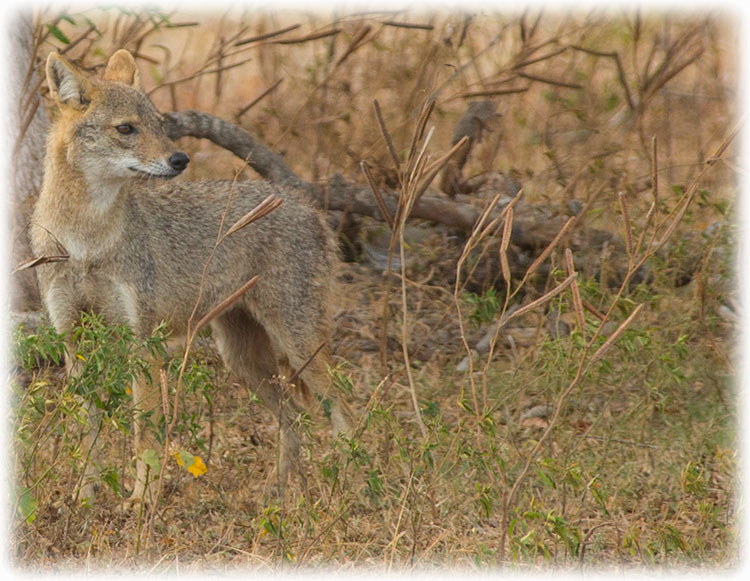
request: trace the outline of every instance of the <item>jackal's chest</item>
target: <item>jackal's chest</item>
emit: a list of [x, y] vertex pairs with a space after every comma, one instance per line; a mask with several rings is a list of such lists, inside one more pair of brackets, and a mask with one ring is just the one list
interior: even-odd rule
[[111, 273], [93, 271], [89, 268], [77, 267], [75, 260], [57, 269], [56, 276], [50, 276], [43, 285], [43, 295], [54, 324], [59, 329], [64, 329], [72, 324], [83, 311], [98, 313], [110, 324], [128, 324], [137, 334], [142, 330], [143, 320], [137, 292], [133, 284], [124, 278], [112, 276]]

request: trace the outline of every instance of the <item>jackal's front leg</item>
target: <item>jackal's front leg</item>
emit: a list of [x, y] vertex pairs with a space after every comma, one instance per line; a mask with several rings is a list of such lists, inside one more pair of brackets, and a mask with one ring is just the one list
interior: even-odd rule
[[[77, 357], [78, 346], [73, 333], [74, 326], [80, 314], [75, 307], [77, 295], [70, 282], [66, 277], [61, 277], [50, 284], [41, 286], [46, 307], [53, 325], [57, 332], [64, 336], [66, 348], [65, 361], [66, 377], [69, 384], [82, 374], [83, 362]], [[92, 402], [90, 397], [82, 393], [83, 406], [87, 413], [86, 424], [80, 446], [80, 456], [83, 462], [83, 471], [72, 494], [74, 500], [86, 501], [94, 499], [100, 480], [100, 470], [98, 458], [99, 447], [95, 446], [101, 426], [101, 412]]]
[[[83, 502], [93, 500], [99, 487], [100, 475], [98, 447], [95, 445], [101, 428], [101, 411], [87, 398], [83, 404], [87, 413], [86, 426], [81, 443], [80, 451], [84, 464], [84, 469], [76, 489], [73, 494], [74, 498]], [[74, 376], [76, 365], [67, 365], [69, 381]]]
[[[85, 425], [80, 446], [80, 456], [83, 462], [83, 469], [77, 485], [72, 493], [72, 497], [76, 501], [86, 502], [94, 499], [99, 485], [100, 475], [98, 448], [95, 444], [99, 434], [101, 425], [101, 412], [93, 403], [90, 397], [84, 397], [83, 406], [86, 411]], [[66, 339], [66, 355], [65, 360], [66, 378], [69, 383], [81, 374], [82, 362], [78, 358], [76, 345], [74, 341]]]

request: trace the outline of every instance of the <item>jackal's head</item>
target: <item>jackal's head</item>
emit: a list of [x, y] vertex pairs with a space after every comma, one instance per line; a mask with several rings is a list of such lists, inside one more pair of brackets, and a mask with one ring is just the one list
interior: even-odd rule
[[186, 154], [178, 151], [163, 129], [161, 116], [145, 93], [141, 92], [139, 72], [132, 55], [123, 49], [112, 54], [102, 78], [86, 75], [74, 67], [63, 57], [56, 53], [49, 54], [46, 66], [47, 78], [51, 93], [62, 113], [50, 146], [56, 148], [56, 153], [65, 155], [65, 161], [81, 172], [91, 181], [113, 183], [134, 178], [170, 178], [182, 173], [190, 160]]

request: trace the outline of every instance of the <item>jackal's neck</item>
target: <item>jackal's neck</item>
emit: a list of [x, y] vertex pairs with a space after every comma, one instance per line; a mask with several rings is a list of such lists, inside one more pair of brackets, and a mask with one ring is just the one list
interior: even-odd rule
[[60, 242], [73, 258], [88, 258], [108, 252], [119, 239], [124, 217], [124, 183], [103, 179], [99, 180], [71, 162], [63, 132], [53, 130], [50, 135], [45, 162], [44, 178], [35, 214], [35, 222], [40, 225]]

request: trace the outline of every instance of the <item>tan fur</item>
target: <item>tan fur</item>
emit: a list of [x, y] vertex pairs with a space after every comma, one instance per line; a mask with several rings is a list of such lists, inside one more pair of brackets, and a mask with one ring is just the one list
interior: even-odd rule
[[[36, 256], [58, 255], [60, 243], [70, 255], [70, 260], [38, 266], [38, 277], [44, 302], [56, 330], [67, 333], [85, 309], [100, 313], [111, 323], [126, 323], [141, 337], [148, 336], [160, 322], [166, 321], [174, 335], [183, 334], [200, 293], [196, 321], [255, 275], [261, 280], [225, 313], [212, 322], [213, 335], [227, 367], [259, 396], [280, 420], [282, 446], [278, 480], [283, 487], [300, 445], [294, 426], [299, 410], [278, 392], [278, 358], [286, 359], [297, 370], [329, 336], [331, 296], [336, 263], [336, 249], [324, 220], [298, 192], [261, 182], [201, 181], [167, 181], [183, 170], [188, 160], [163, 133], [160, 114], [142, 91], [135, 61], [126, 50], [113, 54], [102, 79], [85, 76], [55, 52], [47, 60], [47, 79], [61, 113], [49, 136], [44, 181], [32, 223], [32, 243]], [[301, 372], [300, 378], [314, 392], [333, 397], [334, 432], [347, 428], [347, 409], [329, 390], [327, 346]], [[144, 427], [141, 412], [151, 413], [154, 422], [161, 410], [157, 388], [140, 381], [134, 387], [136, 458], [157, 444]], [[278, 210], [224, 239], [209, 263], [223, 216], [226, 229], [273, 192], [285, 200]], [[133, 499], [149, 497], [144, 464], [138, 460]], [[92, 496], [96, 469], [87, 470], [81, 496]], [[208, 261], [207, 275], [201, 289], [201, 272]]]

